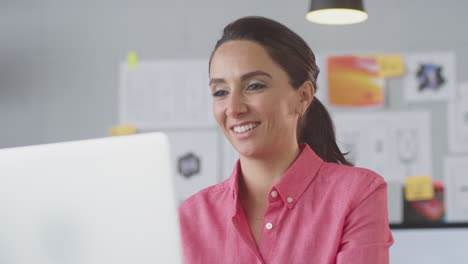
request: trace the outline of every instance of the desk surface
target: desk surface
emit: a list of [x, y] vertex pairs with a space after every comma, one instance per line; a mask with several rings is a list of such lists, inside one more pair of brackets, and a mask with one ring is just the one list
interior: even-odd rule
[[459, 223], [429, 223], [409, 224], [390, 224], [390, 228], [393, 230], [404, 229], [425, 229], [438, 228], [436, 229], [445, 228], [468, 228], [468, 222], [461, 222]]

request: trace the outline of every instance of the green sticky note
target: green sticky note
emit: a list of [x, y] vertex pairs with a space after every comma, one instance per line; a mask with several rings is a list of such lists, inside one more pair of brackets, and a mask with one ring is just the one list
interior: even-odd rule
[[138, 57], [136, 52], [129, 52], [127, 56], [127, 60], [128, 66], [130, 69], [135, 69], [138, 62]]

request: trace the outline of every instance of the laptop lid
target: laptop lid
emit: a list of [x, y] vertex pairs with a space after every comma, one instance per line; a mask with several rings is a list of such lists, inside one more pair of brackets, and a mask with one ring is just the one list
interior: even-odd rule
[[174, 190], [171, 176], [168, 139], [163, 133], [149, 133], [143, 134], [5, 149], [0, 149], [0, 264], [50, 264], [54, 263], [67, 264], [128, 264], [181, 263], [180, 240]]

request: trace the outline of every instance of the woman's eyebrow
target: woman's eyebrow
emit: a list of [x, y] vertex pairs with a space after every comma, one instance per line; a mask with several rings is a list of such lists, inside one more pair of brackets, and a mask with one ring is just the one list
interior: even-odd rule
[[[255, 76], [266, 76], [272, 79], [272, 76], [269, 74], [265, 72], [261, 71], [252, 71], [254, 72], [249, 72], [242, 75], [241, 78], [242, 81], [246, 80]], [[217, 83], [225, 83], [225, 80], [222, 78], [212, 78], [214, 79], [210, 79], [209, 84], [210, 85]]]
[[209, 83], [210, 87], [212, 84], [222, 83], [225, 83], [225, 80], [221, 78], [212, 78], [214, 79], [210, 79]]
[[261, 71], [255, 71], [251, 72], [244, 74], [241, 76], [241, 80], [243, 81], [252, 77], [257, 76], [266, 76], [270, 78], [271, 80], [272, 78], [273, 77], [269, 74], [265, 72]]

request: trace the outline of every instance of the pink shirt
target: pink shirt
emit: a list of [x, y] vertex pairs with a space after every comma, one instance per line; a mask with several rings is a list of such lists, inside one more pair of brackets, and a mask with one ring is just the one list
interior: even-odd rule
[[305, 145], [301, 153], [291, 166], [269, 192], [268, 201], [268, 208], [264, 216], [263, 228], [260, 243], [257, 247], [238, 199], [238, 180], [241, 175], [240, 164], [238, 160], [230, 178], [221, 183], [202, 190], [185, 201], [179, 208], [179, 214], [185, 263], [259, 263], [278, 264], [301, 263], [328, 264], [334, 263], [343, 264], [389, 264], [389, 248], [394, 241], [388, 225], [386, 184], [382, 177], [370, 170], [325, 162], [313, 152], [309, 146]]

